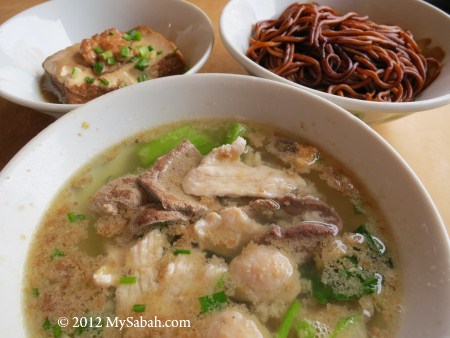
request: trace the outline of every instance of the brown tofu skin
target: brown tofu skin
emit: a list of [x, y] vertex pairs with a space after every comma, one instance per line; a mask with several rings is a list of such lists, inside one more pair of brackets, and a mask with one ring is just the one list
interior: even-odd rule
[[[183, 74], [187, 68], [182, 54], [176, 46], [159, 33], [144, 25], [140, 25], [133, 29], [141, 33], [141, 40], [129, 41], [123, 38], [124, 33], [114, 28], [107, 29], [102, 33], [68, 47], [48, 57], [42, 64], [45, 71], [44, 77], [48, 78], [50, 85], [42, 91], [49, 90], [59, 99], [59, 103], [70, 104], [82, 104], [114, 90], [146, 80], [173, 75]], [[95, 58], [93, 47], [98, 47], [104, 52], [112, 52], [115, 65], [108, 65], [107, 60], [102, 60], [102, 54], [98, 52]], [[136, 47], [150, 46], [154, 49], [144, 56], [140, 56]], [[129, 58], [120, 56], [120, 46], [127, 47], [131, 46]], [[137, 69], [136, 64], [142, 58], [146, 58], [149, 65], [143, 69]], [[101, 62], [104, 69], [100, 72], [95, 72], [94, 67], [94, 62]], [[93, 79], [92, 83], [86, 81], [87, 77]], [[102, 48], [110, 48], [106, 51]]]

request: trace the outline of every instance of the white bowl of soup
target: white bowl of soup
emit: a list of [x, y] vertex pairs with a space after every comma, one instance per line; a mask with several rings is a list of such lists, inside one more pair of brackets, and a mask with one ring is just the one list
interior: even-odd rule
[[60, 118], [29, 143], [5, 167], [0, 176], [0, 233], [1, 297], [4, 303], [0, 321], [5, 337], [94, 336], [210, 337], [301, 337], [308, 336], [339, 337], [446, 337], [450, 334], [449, 242], [443, 221], [420, 181], [396, 151], [368, 126], [338, 106], [312, 94], [278, 82], [248, 76], [217, 74], [198, 74], [153, 80], [106, 95]]
[[[449, 82], [450, 78], [449, 62], [450, 44], [446, 34], [450, 29], [450, 15], [423, 1], [402, 0], [393, 2], [388, 0], [342, 1], [329, 0], [313, 1], [273, 0], [232, 0], [223, 9], [220, 20], [220, 34], [225, 46], [232, 56], [251, 74], [296, 86], [319, 95], [350, 111], [369, 124], [373, 124], [397, 119], [409, 114], [442, 106], [450, 102]], [[436, 71], [436, 59], [440, 64], [440, 71]]]
[[[212, 24], [208, 16], [198, 7], [184, 0], [84, 0], [78, 1], [64, 0], [46, 2], [25, 10], [3, 23], [0, 28], [0, 95], [6, 99], [21, 105], [59, 117], [99, 95], [142, 81], [150, 80], [157, 77], [183, 73], [197, 73], [209, 57], [214, 41], [214, 33]], [[181, 58], [184, 64], [173, 68], [173, 63], [169, 62], [172, 53]], [[95, 62], [87, 62], [91, 53], [95, 55]], [[92, 39], [98, 34], [100, 38]]]

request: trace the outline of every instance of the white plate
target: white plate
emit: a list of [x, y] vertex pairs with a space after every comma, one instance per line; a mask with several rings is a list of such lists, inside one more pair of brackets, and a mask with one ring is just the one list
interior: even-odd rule
[[415, 39], [432, 38], [432, 45], [441, 47], [445, 53], [442, 72], [436, 80], [418, 96], [414, 102], [396, 103], [373, 102], [341, 97], [316, 90], [300, 85], [281, 77], [258, 65], [245, 55], [248, 48], [253, 26], [258, 21], [278, 17], [295, 0], [231, 0], [224, 8], [220, 18], [220, 34], [226, 48], [231, 54], [248, 72], [257, 76], [293, 85], [321, 96], [356, 114], [366, 122], [372, 124], [396, 119], [412, 113], [442, 106], [450, 102], [450, 37], [450, 16], [438, 9], [420, 0], [365, 0], [361, 1], [347, 0], [318, 0], [313, 2], [332, 7], [341, 13], [356, 12], [362, 15], [369, 15], [369, 19], [377, 23], [394, 24], [413, 32]]
[[[392, 229], [397, 243], [404, 280], [404, 303], [398, 338], [423, 337], [441, 338], [450, 336], [450, 245], [444, 225], [431, 199], [416, 176], [396, 151], [368, 126], [341, 108], [319, 97], [285, 84], [249, 76], [217, 74], [196, 74], [169, 77], [141, 83], [101, 97], [62, 117], [42, 132], [18, 153], [0, 174], [0, 272], [0, 298], [4, 305], [0, 309], [1, 336], [12, 338], [25, 337], [21, 304], [22, 280], [25, 258], [36, 228], [60, 187], [79, 169], [84, 166], [99, 153], [140, 131], [168, 122], [204, 117], [222, 117], [251, 119], [272, 125], [304, 137], [331, 154], [350, 169], [378, 203]], [[177, 99], [173, 100], [173, 93], [177, 93]]]
[[197, 7], [184, 0], [60, 0], [49, 1], [26, 10], [7, 21], [0, 28], [0, 95], [15, 103], [48, 113], [58, 117], [80, 105], [48, 103], [41, 94], [40, 79], [44, 72], [42, 64], [46, 57], [75, 43], [112, 27], [126, 31], [140, 24], [147, 25], [177, 45], [183, 53], [189, 69], [186, 73], [196, 73], [208, 59], [212, 49], [214, 38], [213, 26], [205, 13]]

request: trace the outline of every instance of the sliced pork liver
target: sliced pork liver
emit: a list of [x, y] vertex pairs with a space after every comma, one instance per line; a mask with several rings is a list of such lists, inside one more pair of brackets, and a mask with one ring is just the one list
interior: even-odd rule
[[179, 146], [160, 158], [152, 168], [139, 176], [139, 182], [151, 196], [160, 201], [165, 209], [172, 210], [184, 211], [192, 214], [206, 211], [207, 207], [198, 201], [196, 197], [187, 194], [183, 191], [182, 184], [182, 180], [189, 171], [199, 165], [202, 156], [195, 146], [186, 139]]

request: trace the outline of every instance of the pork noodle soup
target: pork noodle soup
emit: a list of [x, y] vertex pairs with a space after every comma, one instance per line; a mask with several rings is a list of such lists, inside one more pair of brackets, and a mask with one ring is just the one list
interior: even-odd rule
[[30, 337], [300, 337], [394, 337], [401, 310], [401, 273], [393, 242], [387, 224], [363, 188], [341, 164], [313, 145], [280, 130], [253, 122], [210, 119], [191, 121], [158, 127], [129, 139], [102, 154], [72, 178], [56, 197], [36, 234], [28, 256], [24, 289], [24, 305]]

